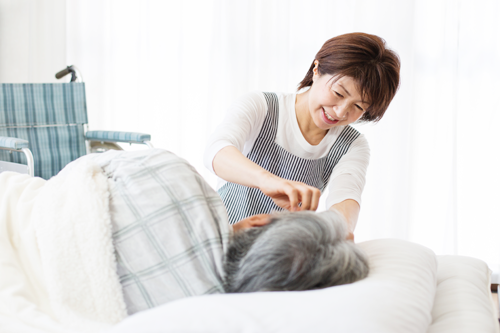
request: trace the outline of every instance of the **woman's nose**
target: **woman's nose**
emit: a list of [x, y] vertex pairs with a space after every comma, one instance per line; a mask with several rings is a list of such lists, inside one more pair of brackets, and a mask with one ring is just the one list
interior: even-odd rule
[[341, 120], [345, 119], [347, 117], [348, 109], [348, 105], [345, 103], [338, 105], [335, 109], [334, 107], [334, 111], [337, 117]]

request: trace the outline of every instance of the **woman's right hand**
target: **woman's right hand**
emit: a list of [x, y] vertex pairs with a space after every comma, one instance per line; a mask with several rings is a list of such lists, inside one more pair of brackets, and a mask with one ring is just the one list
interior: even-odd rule
[[213, 161], [213, 168], [217, 175], [227, 181], [254, 188], [258, 188], [266, 195], [272, 198], [276, 205], [289, 211], [316, 210], [318, 206], [321, 192], [316, 188], [303, 183], [284, 179], [274, 175], [247, 158], [234, 146], [227, 146], [220, 150], [216, 155]]
[[310, 210], [315, 211], [318, 207], [321, 192], [316, 188], [303, 183], [284, 179], [271, 174], [268, 174], [260, 180], [258, 187], [263, 193], [271, 198], [275, 204], [282, 208], [292, 211], [297, 211]]

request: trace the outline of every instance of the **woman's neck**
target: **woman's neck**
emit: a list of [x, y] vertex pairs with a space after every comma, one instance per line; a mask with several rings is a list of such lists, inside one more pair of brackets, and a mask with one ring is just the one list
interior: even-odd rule
[[305, 139], [309, 144], [314, 145], [318, 145], [329, 131], [318, 128], [314, 122], [309, 109], [309, 90], [296, 95], [295, 106], [295, 112], [297, 121], [302, 134]]

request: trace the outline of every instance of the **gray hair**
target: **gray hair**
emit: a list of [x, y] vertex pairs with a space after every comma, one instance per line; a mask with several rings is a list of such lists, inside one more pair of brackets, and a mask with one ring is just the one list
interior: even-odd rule
[[268, 225], [240, 231], [234, 234], [224, 259], [225, 282], [224, 287], [225, 291], [231, 293], [265, 291], [310, 290], [355, 282], [366, 277], [369, 271], [367, 256], [352, 242], [345, 240], [348, 234], [345, 222], [340, 214], [331, 211], [321, 213], [305, 212], [276, 214]]

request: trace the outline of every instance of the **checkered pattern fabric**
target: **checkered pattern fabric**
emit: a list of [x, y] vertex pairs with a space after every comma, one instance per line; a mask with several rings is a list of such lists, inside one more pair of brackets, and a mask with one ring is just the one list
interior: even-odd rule
[[224, 206], [218, 195], [186, 161], [169, 152], [158, 149], [149, 149], [135, 152], [115, 151], [91, 155], [108, 175], [110, 187], [110, 208], [113, 227], [113, 238], [117, 259], [118, 272], [129, 314], [148, 309], [184, 297], [222, 292], [222, 260], [231, 230], [229, 226]]
[[[17, 138], [29, 141], [29, 147], [33, 154], [34, 158], [35, 175], [47, 179], [58, 173], [65, 165], [79, 157], [86, 154], [86, 149], [84, 135], [84, 126], [87, 122], [87, 115], [84, 83], [56, 83], [54, 84], [1, 84], [0, 91], [0, 136]], [[24, 154], [10, 153], [6, 151], [0, 151], [0, 161], [27, 164]]]

